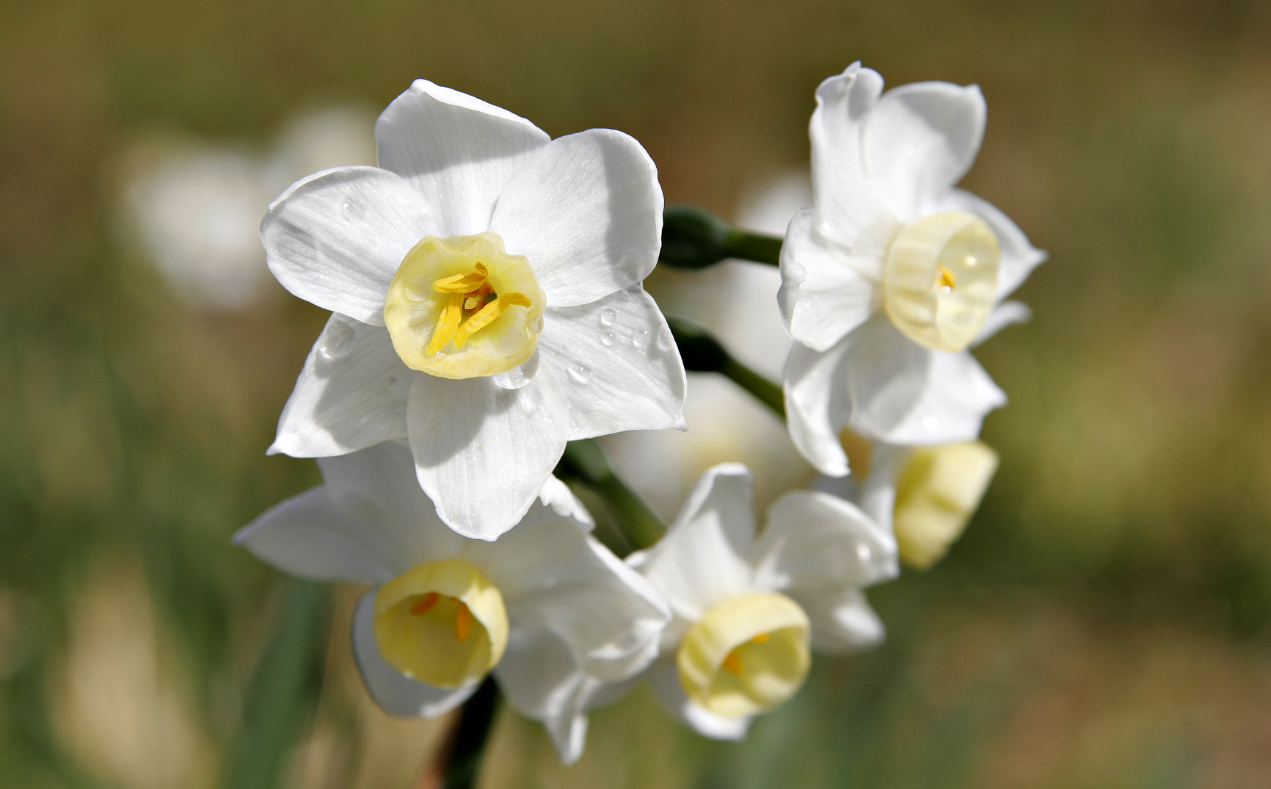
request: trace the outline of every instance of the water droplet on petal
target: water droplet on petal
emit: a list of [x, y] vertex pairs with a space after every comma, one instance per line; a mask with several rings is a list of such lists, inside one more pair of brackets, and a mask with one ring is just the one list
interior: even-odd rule
[[353, 348], [355, 337], [355, 329], [344, 320], [337, 318], [330, 323], [324, 332], [320, 340], [319, 351], [322, 356], [327, 359], [332, 359], [340, 357], [348, 353]]
[[872, 549], [867, 545], [862, 544], [857, 546], [856, 550], [859, 560], [863, 563], [869, 563], [873, 557]]
[[674, 346], [674, 340], [669, 330], [660, 330], [657, 337], [657, 348], [663, 351], [670, 351]]
[[590, 379], [588, 376], [588, 368], [580, 363], [569, 364], [568, 370], [570, 377], [579, 384], [586, 385], [590, 383]]
[[600, 315], [600, 322], [602, 326], [607, 327], [612, 326], [616, 319], [616, 313], [614, 309], [610, 308], [605, 308]]
[[607, 347], [614, 345], [615, 341], [615, 334], [612, 332], [604, 332], [601, 336], [601, 343]]
[[651, 336], [649, 330], [645, 329], [641, 329], [633, 334], [631, 340], [633, 347], [642, 351], [649, 347], [651, 340]]
[[342, 206], [342, 210], [346, 215], [355, 219], [364, 219], [368, 211], [366, 203], [360, 200], [350, 198], [345, 200]]

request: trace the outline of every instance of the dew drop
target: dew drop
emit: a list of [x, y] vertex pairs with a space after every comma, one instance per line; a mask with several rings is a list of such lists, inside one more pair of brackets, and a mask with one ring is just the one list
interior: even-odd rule
[[613, 325], [616, 319], [616, 313], [614, 309], [610, 308], [606, 308], [601, 312], [600, 319], [601, 326], [608, 327]]
[[585, 385], [591, 382], [588, 376], [588, 370], [586, 366], [578, 363], [574, 363], [569, 366], [568, 371], [571, 378], [580, 385]]
[[366, 217], [367, 213], [367, 207], [366, 203], [360, 200], [346, 199], [342, 205], [342, 209], [346, 215], [356, 219], [362, 219]]
[[863, 563], [869, 563], [872, 559], [873, 553], [870, 547], [862, 544], [857, 546], [856, 551], [859, 560]]
[[670, 351], [674, 345], [674, 341], [672, 336], [669, 331], [663, 330], [658, 333], [657, 340], [657, 346], [661, 351]]
[[325, 359], [333, 359], [346, 355], [352, 348], [355, 338], [355, 331], [347, 322], [338, 319], [331, 322], [324, 332], [320, 342], [319, 352]]
[[641, 329], [632, 336], [632, 345], [638, 350], [645, 350], [650, 346], [651, 337], [649, 330], [645, 329]]
[[604, 332], [601, 336], [601, 343], [607, 347], [613, 346], [616, 339], [613, 332]]

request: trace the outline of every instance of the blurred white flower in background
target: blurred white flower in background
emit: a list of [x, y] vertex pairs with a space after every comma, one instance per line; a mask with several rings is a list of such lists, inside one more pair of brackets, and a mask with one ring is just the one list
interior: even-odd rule
[[192, 304], [214, 310], [239, 310], [279, 291], [267, 269], [259, 235], [260, 221], [268, 204], [283, 188], [305, 174], [339, 165], [374, 164], [373, 111], [354, 106], [332, 105], [299, 112], [285, 123], [275, 142], [262, 150], [227, 142], [209, 142], [184, 134], [145, 132], [128, 145], [119, 158], [118, 217], [121, 234], [161, 273], [171, 288]]
[[[766, 502], [806, 478], [810, 471], [794, 448], [782, 423], [762, 404], [728, 380], [714, 373], [690, 373], [684, 415], [690, 429], [686, 432], [658, 431], [631, 432], [608, 437], [604, 440], [624, 478], [643, 493], [652, 507], [666, 519], [673, 515], [692, 484], [707, 468], [728, 460], [743, 463], [756, 472], [759, 501]], [[736, 358], [772, 380], [779, 381], [791, 344], [776, 304], [781, 278], [778, 268], [734, 259], [700, 271], [682, 271], [660, 267], [645, 284], [667, 314], [690, 317], [708, 328]], [[782, 237], [792, 216], [812, 201], [810, 173], [806, 170], [786, 170], [744, 189], [735, 218], [739, 228]]]

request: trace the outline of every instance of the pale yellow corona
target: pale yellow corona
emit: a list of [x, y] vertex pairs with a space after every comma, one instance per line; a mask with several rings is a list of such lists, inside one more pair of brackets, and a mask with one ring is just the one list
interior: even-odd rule
[[389, 286], [383, 316], [396, 352], [408, 367], [439, 377], [457, 379], [496, 375], [509, 371], [529, 360], [537, 347], [545, 298], [527, 258], [506, 253], [501, 237], [487, 231], [473, 236], [425, 237], [408, 252]]
[[479, 569], [463, 561], [449, 559], [418, 566], [382, 586], [375, 598], [374, 634], [382, 657], [401, 673], [425, 684], [443, 688], [457, 688], [480, 679], [499, 662], [507, 645], [508, 635], [507, 615], [501, 592]]
[[767, 711], [788, 700], [804, 682], [810, 665], [809, 643], [810, 623], [804, 611], [791, 598], [775, 593], [755, 593], [729, 599], [714, 606], [688, 630], [679, 647], [676, 657], [680, 682], [688, 697], [707, 710], [728, 717], [743, 717]]
[[977, 441], [913, 449], [909, 454], [898, 478], [893, 523], [901, 561], [917, 569], [926, 569], [943, 557], [951, 545], [962, 533], [978, 506], [998, 465], [998, 454], [984, 443]]
[[1001, 252], [998, 240], [984, 221], [968, 213], [954, 211], [932, 215], [903, 226], [889, 247], [884, 268], [883, 283], [884, 308], [894, 324], [913, 341], [934, 350], [958, 351], [967, 347], [980, 332], [995, 305]]

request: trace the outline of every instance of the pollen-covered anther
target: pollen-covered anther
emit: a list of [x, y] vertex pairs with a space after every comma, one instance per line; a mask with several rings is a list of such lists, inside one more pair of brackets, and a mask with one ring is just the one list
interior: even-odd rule
[[902, 227], [889, 247], [883, 271], [883, 300], [885, 310], [898, 329], [915, 342], [935, 350], [958, 351], [967, 347], [981, 331], [996, 303], [998, 276], [1001, 252], [997, 237], [983, 220], [969, 213], [953, 211], [929, 216]]
[[519, 366], [533, 356], [541, 328], [545, 297], [526, 258], [506, 253], [500, 236], [487, 232], [472, 236], [426, 237], [407, 253], [390, 285], [385, 299], [384, 320], [396, 351], [407, 367], [440, 377], [458, 379], [501, 374]]
[[508, 637], [508, 620], [501, 593], [489, 578], [472, 564], [451, 559], [417, 566], [382, 586], [375, 597], [374, 633], [381, 656], [391, 665], [406, 676], [436, 687], [457, 688], [480, 679], [497, 664], [506, 648]]
[[803, 610], [790, 598], [774, 593], [755, 593], [726, 600], [709, 609], [685, 634], [676, 655], [679, 678], [686, 695], [699, 705], [719, 715], [741, 717], [767, 711], [786, 701], [802, 685], [810, 664], [809, 645], [809, 622]]

